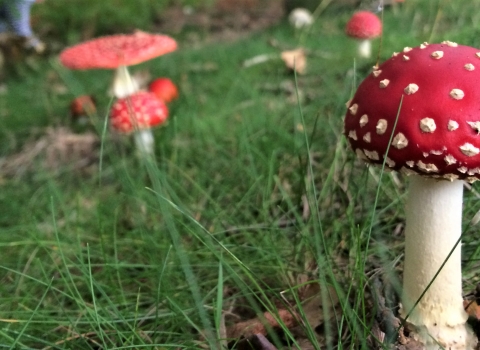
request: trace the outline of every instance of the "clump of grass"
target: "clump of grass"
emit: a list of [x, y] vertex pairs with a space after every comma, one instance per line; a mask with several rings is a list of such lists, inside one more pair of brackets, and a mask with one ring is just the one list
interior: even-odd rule
[[[222, 312], [231, 309], [241, 320], [292, 306], [306, 317], [300, 305], [305, 284], [319, 283], [322, 303], [328, 305], [336, 294], [339, 307], [318, 312], [322, 320], [322, 340], [308, 322], [302, 335], [318, 348], [367, 348], [373, 318], [368, 290], [376, 272], [397, 276], [402, 249], [401, 226], [403, 222], [404, 179], [362, 166], [348, 149], [342, 135], [344, 104], [357, 84], [367, 73], [373, 62], [353, 62], [354, 46], [342, 33], [350, 12], [347, 8], [327, 7], [301, 43], [311, 50], [307, 75], [296, 77], [287, 72], [280, 59], [242, 69], [242, 61], [262, 53], [279, 53], [279, 49], [268, 44], [273, 39], [289, 49], [297, 46], [298, 38], [286, 22], [236, 42], [217, 42], [182, 48], [177, 52], [133, 69], [149, 69], [153, 76], [167, 75], [179, 84], [181, 97], [171, 105], [169, 125], [156, 131], [158, 140], [156, 164], [139, 161], [128, 141], [117, 143], [109, 132], [102, 133], [110, 100], [106, 95], [110, 72], [66, 72], [49, 60], [37, 60], [34, 66], [24, 65], [8, 82], [8, 92], [0, 97], [0, 116], [3, 126], [0, 136], [2, 157], [19, 151], [28, 140], [37, 137], [47, 125], [67, 125], [67, 104], [74, 94], [87, 93], [97, 95], [99, 110], [94, 129], [102, 140], [102, 165], [86, 176], [68, 171], [54, 173], [40, 169], [15, 178], [0, 176], [1, 269], [0, 344], [6, 347], [58, 349], [127, 348], [153, 347], [158, 348], [220, 348], [224, 342], [223, 320], [237, 322]], [[478, 0], [461, 6], [442, 2], [424, 3], [414, 0], [384, 14], [385, 28], [381, 58], [389, 57], [392, 51], [430, 39], [460, 40], [465, 27], [452, 28], [454, 23], [475, 23]], [[153, 22], [141, 14], [156, 5], [141, 2], [136, 15], [126, 9], [106, 22], [94, 21], [96, 34], [107, 34], [141, 22], [146, 31]], [[77, 41], [81, 35], [68, 12], [52, 11], [63, 4], [54, 0], [38, 13], [54, 30], [63, 30], [64, 42]], [[465, 221], [465, 290], [473, 289], [479, 252], [474, 237], [475, 223]], [[298, 346], [299, 335], [285, 328], [280, 336], [270, 338], [276, 345]], [[479, 208], [476, 192], [467, 193], [465, 217], [473, 217]], [[88, 10], [103, 14], [115, 1], [91, 2]], [[466, 37], [462, 44], [475, 44], [474, 37]], [[89, 12], [76, 11], [80, 22]], [[294, 86], [293, 94], [282, 86]], [[79, 9], [76, 1], [68, 11]]]

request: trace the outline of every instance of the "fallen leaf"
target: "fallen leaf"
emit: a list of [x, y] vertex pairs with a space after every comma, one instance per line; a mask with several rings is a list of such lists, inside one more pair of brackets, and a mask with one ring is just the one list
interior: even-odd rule
[[294, 50], [284, 51], [281, 53], [281, 57], [285, 64], [287, 68], [291, 70], [295, 70], [299, 74], [304, 74], [306, 70], [307, 62], [304, 48], [299, 48]]
[[264, 312], [263, 315], [246, 321], [237, 323], [227, 328], [227, 337], [230, 339], [238, 339], [243, 337], [248, 338], [258, 334], [267, 335], [269, 328], [276, 329], [282, 328], [277, 320], [279, 319], [285, 327], [290, 328], [297, 324], [296, 316], [289, 311], [281, 308], [276, 316], [269, 312]]
[[465, 310], [470, 317], [473, 317], [477, 319], [478, 320], [480, 320], [480, 307], [475, 300], [463, 300], [463, 305]]

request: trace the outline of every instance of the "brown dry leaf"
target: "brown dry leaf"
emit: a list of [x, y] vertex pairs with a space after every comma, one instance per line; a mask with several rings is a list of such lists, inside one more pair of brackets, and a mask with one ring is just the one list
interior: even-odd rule
[[296, 325], [296, 316], [289, 311], [281, 308], [276, 316], [269, 312], [266, 312], [261, 316], [242, 322], [237, 323], [227, 328], [227, 337], [230, 339], [248, 338], [258, 334], [267, 335], [269, 328], [274, 329], [280, 329], [281, 327], [277, 319], [281, 320], [285, 327], [290, 328]]
[[291, 70], [295, 70], [299, 74], [304, 74], [306, 70], [307, 65], [307, 61], [305, 51], [302, 47], [294, 50], [284, 51], [281, 54], [281, 58], [284, 62], [287, 68]]
[[[332, 337], [333, 336], [339, 333], [335, 328], [335, 319], [341, 316], [341, 306], [339, 302], [338, 296], [332, 286], [328, 286], [327, 295], [327, 300], [323, 300], [322, 296], [321, 287], [318, 283], [310, 283], [304, 293], [304, 300], [302, 307], [306, 322], [311, 329], [315, 331], [316, 338], [319, 344], [326, 344], [326, 335], [324, 331], [325, 327], [325, 323], [330, 323], [331, 327], [332, 325], [331, 332]], [[325, 321], [324, 316], [328, 315], [329, 319]], [[336, 339], [330, 339], [329, 342], [336, 342]]]
[[468, 315], [477, 319], [478, 320], [480, 320], [480, 307], [475, 300], [464, 300], [463, 303], [464, 308]]
[[89, 132], [82, 134], [76, 134], [64, 127], [54, 128], [50, 127], [45, 130], [45, 135], [35, 141], [30, 142], [25, 145], [20, 152], [0, 159], [0, 176], [20, 176], [29, 171], [38, 171], [37, 164], [38, 160], [44, 169], [56, 172], [64, 168], [77, 171], [88, 171], [91, 166], [97, 163], [98, 159], [99, 138], [93, 133]]

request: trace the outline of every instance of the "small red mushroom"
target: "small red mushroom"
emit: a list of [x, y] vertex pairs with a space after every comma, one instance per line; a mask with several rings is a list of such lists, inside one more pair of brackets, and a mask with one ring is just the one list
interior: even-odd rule
[[119, 99], [137, 91], [138, 88], [130, 76], [126, 67], [131, 65], [135, 65], [176, 50], [177, 46], [176, 41], [169, 36], [146, 33], [147, 32], [138, 31], [129, 35], [125, 34], [106, 36], [95, 39], [67, 48], [60, 53], [60, 62], [66, 67], [72, 69], [116, 69], [116, 74], [114, 79], [113, 88], [114, 95]]
[[378, 37], [382, 31], [382, 24], [377, 15], [369, 11], [358, 11], [352, 15], [346, 26], [346, 34], [351, 37], [358, 40], [358, 56], [365, 58], [369, 58], [371, 55], [371, 39]]
[[166, 120], [168, 116], [168, 110], [164, 102], [158, 99], [152, 92], [140, 91], [123, 98], [119, 99], [112, 105], [110, 112], [110, 123], [112, 128], [118, 132], [128, 134], [134, 132], [137, 149], [143, 154], [153, 155], [154, 139], [150, 128], [163, 124]]
[[166, 103], [168, 103], [178, 98], [179, 94], [176, 85], [168, 78], [157, 78], [149, 84], [149, 91], [155, 94], [158, 98]]
[[80, 95], [73, 100], [70, 104], [70, 114], [73, 120], [81, 124], [85, 122], [87, 116], [94, 114], [96, 111], [96, 106], [94, 97], [90, 95]]
[[406, 204], [405, 259], [403, 274], [402, 317], [408, 316], [408, 321], [416, 326], [419, 331], [419, 337], [428, 350], [439, 348], [438, 344], [447, 349], [474, 349], [474, 336], [466, 325], [467, 315], [462, 306], [461, 246], [463, 181], [473, 182], [480, 178], [480, 90], [478, 86], [480, 79], [480, 50], [448, 41], [438, 44], [424, 43], [414, 48], [406, 47], [379, 66], [375, 66], [373, 71], [359, 86], [353, 98], [349, 103], [344, 124], [346, 136], [357, 156], [369, 163], [381, 165], [409, 176], [409, 193]]

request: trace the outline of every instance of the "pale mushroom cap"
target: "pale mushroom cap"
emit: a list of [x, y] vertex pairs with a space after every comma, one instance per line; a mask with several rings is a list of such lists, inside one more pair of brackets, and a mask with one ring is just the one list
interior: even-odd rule
[[[404, 173], [417, 173], [427, 176], [452, 180], [457, 178], [472, 181], [480, 176], [480, 91], [478, 84], [480, 77], [480, 65], [480, 50], [446, 41], [440, 44], [423, 44], [419, 47], [404, 49], [403, 54], [408, 56], [409, 60], [404, 60], [401, 55], [393, 56], [377, 68], [380, 74], [370, 74], [360, 85], [347, 110], [345, 121], [345, 134], [357, 154], [363, 153], [370, 162], [382, 164], [388, 150], [388, 160], [386, 166], [396, 170], [405, 169]], [[373, 151], [380, 155], [377, 159], [371, 156]]]
[[291, 25], [296, 28], [301, 28], [307, 26], [309, 26], [313, 24], [313, 18], [312, 14], [308, 9], [302, 8], [295, 8], [297, 9], [292, 10], [288, 18]]

